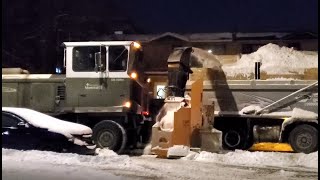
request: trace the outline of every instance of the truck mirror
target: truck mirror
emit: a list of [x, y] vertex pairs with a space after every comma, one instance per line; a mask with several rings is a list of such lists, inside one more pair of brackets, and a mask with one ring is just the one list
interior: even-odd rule
[[100, 65], [102, 65], [101, 60], [101, 52], [97, 52], [96, 54], [95, 52], [95, 71], [97, 72], [102, 70], [102, 66]]

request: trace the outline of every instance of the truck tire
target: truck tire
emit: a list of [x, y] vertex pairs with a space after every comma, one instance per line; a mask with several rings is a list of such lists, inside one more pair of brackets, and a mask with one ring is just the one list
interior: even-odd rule
[[314, 152], [318, 150], [318, 130], [314, 127], [310, 125], [304, 124], [305, 125], [300, 125], [296, 127], [290, 132], [289, 137], [289, 143], [295, 152], [303, 153], [307, 153], [306, 154]]
[[108, 120], [104, 120], [95, 125], [93, 129], [93, 140], [95, 144], [96, 144], [98, 148], [107, 148], [116, 152], [119, 154], [124, 150], [127, 140], [127, 136], [125, 131], [123, 127], [118, 123], [114, 121]]
[[223, 131], [223, 146], [227, 149], [229, 150], [242, 149], [245, 147], [245, 134], [242, 130], [236, 129], [228, 129], [230, 130]]

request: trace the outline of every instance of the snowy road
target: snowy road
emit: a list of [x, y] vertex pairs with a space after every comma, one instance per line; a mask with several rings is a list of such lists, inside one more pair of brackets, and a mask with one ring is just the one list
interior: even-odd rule
[[288, 153], [254, 152], [240, 151], [232, 152], [225, 154], [217, 154], [202, 152], [199, 154], [194, 154], [186, 158], [178, 160], [158, 159], [151, 156], [142, 156], [130, 157], [126, 155], [117, 155], [111, 151], [107, 150], [100, 153], [99, 156], [86, 156], [74, 154], [62, 154], [50, 152], [32, 151], [22, 151], [2, 149], [2, 179], [57, 179], [61, 180], [68, 179], [75, 179], [79, 180], [86, 179], [166, 179], [200, 179], [198, 180], [213, 179], [217, 180], [222, 179], [286, 179], [295, 180], [318, 179], [318, 152], [309, 155]]

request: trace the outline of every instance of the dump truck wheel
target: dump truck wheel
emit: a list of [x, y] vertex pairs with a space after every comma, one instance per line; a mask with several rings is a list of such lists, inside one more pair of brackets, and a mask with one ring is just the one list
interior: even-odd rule
[[116, 122], [110, 120], [106, 120], [100, 122], [94, 126], [93, 131], [93, 140], [95, 144], [96, 144], [98, 148], [108, 148], [118, 153], [121, 153], [125, 147], [127, 139], [126, 133], [124, 129], [121, 125]]
[[232, 129], [223, 132], [223, 146], [227, 149], [232, 150], [245, 148], [244, 147], [245, 138], [244, 133], [240, 130]]
[[295, 152], [300, 152], [308, 154], [309, 153], [314, 152], [318, 150], [318, 130], [314, 127], [310, 125], [304, 124], [305, 125], [300, 125], [296, 127], [290, 132], [289, 137], [289, 143]]

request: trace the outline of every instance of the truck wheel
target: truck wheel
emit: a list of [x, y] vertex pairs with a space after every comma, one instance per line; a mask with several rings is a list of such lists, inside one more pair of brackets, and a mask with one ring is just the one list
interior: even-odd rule
[[309, 153], [314, 152], [318, 150], [318, 130], [314, 127], [310, 125], [304, 124], [305, 125], [300, 125], [296, 127], [290, 132], [289, 137], [289, 143], [295, 152], [300, 152], [308, 154]]
[[231, 129], [232, 130], [228, 130], [224, 132], [223, 133], [223, 143], [224, 147], [230, 150], [240, 149], [244, 148], [245, 137], [244, 134], [241, 130], [237, 130]]
[[94, 126], [93, 131], [93, 140], [95, 144], [96, 144], [98, 148], [108, 148], [120, 154], [123, 150], [125, 147], [127, 140], [126, 132], [122, 126], [116, 122], [110, 120], [106, 120], [100, 122]]

